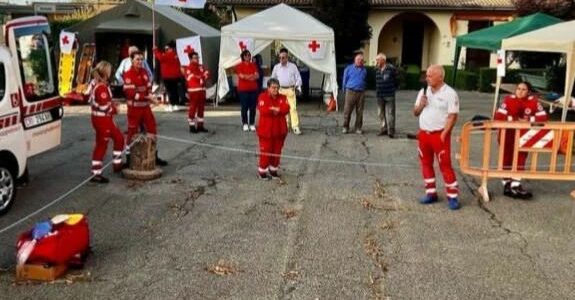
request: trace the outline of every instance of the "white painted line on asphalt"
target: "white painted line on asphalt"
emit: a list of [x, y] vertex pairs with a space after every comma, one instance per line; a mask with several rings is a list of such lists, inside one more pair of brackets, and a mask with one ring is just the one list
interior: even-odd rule
[[179, 138], [160, 135], [157, 135], [158, 138], [171, 141], [194, 145], [226, 151], [243, 153], [257, 155], [264, 154], [273, 157], [278, 157], [290, 159], [310, 161], [317, 162], [341, 164], [356, 165], [383, 167], [413, 168], [419, 168], [419, 164], [415, 165], [409, 164], [391, 164], [383, 163], [367, 162], [344, 160], [313, 158], [293, 155], [285, 154], [261, 153], [257, 151], [212, 144], [206, 143], [198, 142], [191, 140]]

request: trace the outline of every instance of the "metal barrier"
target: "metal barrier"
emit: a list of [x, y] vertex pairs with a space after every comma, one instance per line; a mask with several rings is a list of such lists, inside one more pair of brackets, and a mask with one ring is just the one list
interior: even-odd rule
[[[489, 194], [487, 188], [487, 182], [489, 178], [518, 178], [548, 180], [575, 180], [575, 173], [572, 166], [573, 136], [575, 129], [575, 123], [550, 122], [542, 123], [491, 121], [483, 121], [479, 122], [468, 122], [463, 125], [460, 139], [461, 145], [459, 159], [462, 172], [471, 175], [481, 177], [481, 185], [478, 190], [484, 201], [489, 201]], [[510, 129], [514, 134], [513, 161], [511, 166], [503, 166], [503, 158], [506, 133]], [[526, 163], [524, 170], [518, 169], [517, 165], [519, 152], [527, 152], [530, 164]], [[472, 151], [482, 150], [481, 160], [476, 167], [470, 164], [470, 155]], [[482, 135], [483, 148], [472, 148], [471, 143], [472, 135]], [[497, 163], [492, 166], [493, 153], [493, 140], [497, 146]], [[543, 155], [549, 157], [549, 165], [539, 165], [540, 159]], [[562, 165], [558, 165], [558, 156], [565, 153], [570, 154], [564, 156]]]

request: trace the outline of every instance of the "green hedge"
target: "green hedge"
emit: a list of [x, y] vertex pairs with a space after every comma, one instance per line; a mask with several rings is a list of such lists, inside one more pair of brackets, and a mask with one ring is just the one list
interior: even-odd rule
[[[462, 70], [457, 70], [457, 77], [454, 84], [450, 84], [455, 88], [461, 90], [465, 90], [472, 91], [478, 89], [479, 75], [478, 73], [472, 71]], [[453, 72], [453, 66], [444, 66], [445, 72], [445, 78], [446, 82], [451, 83], [451, 80]]]
[[[496, 82], [496, 68], [480, 68], [479, 73], [478, 90], [481, 92], [494, 92], [494, 88], [490, 85]], [[507, 69], [505, 79], [504, 77], [503, 82], [510, 83], [516, 83], [521, 80], [520, 73], [525, 73], [529, 74], [540, 75], [544, 73], [546, 69]]]

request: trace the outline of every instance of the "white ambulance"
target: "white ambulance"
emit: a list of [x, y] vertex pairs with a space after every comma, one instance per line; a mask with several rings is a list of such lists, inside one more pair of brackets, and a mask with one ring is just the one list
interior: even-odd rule
[[19, 181], [27, 181], [27, 162], [28, 158], [58, 146], [61, 139], [61, 120], [63, 116], [62, 101], [58, 94], [57, 75], [55, 71], [53, 49], [51, 44], [50, 29], [47, 19], [41, 16], [14, 19], [9, 21], [4, 26], [0, 43], [0, 215], [7, 212], [15, 200], [16, 192], [16, 186]]

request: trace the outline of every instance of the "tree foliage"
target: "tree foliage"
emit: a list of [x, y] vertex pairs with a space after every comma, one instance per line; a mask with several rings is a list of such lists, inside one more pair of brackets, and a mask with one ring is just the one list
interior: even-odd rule
[[513, 3], [519, 15], [522, 16], [527, 15], [538, 12], [542, 12], [551, 15], [564, 19], [571, 19], [575, 18], [575, 0], [512, 0]]
[[369, 0], [314, 0], [313, 3], [312, 15], [325, 24], [333, 28], [335, 36], [336, 59], [338, 63], [349, 62], [355, 51], [362, 47], [371, 37], [371, 28], [367, 21], [370, 7]]

